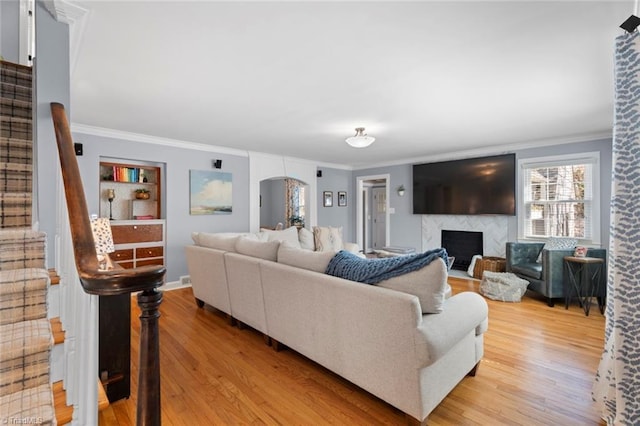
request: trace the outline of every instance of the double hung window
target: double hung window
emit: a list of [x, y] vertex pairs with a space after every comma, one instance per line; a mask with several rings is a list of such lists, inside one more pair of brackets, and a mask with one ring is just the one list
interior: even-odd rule
[[599, 218], [599, 152], [557, 157], [550, 157], [520, 160], [520, 173], [521, 209], [519, 215], [520, 239], [545, 239], [549, 237], [576, 237], [582, 244], [598, 244], [600, 239]]

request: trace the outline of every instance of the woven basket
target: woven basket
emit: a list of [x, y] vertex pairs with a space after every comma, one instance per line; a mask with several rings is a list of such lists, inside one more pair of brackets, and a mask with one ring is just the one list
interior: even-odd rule
[[473, 277], [477, 279], [482, 279], [483, 273], [484, 271], [499, 272], [505, 272], [506, 268], [506, 259], [499, 257], [493, 257], [487, 256], [477, 260], [474, 266]]

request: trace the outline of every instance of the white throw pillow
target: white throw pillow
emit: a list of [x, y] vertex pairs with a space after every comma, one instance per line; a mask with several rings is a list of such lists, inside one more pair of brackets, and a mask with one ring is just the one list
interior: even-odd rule
[[298, 238], [298, 231], [296, 227], [292, 226], [283, 230], [275, 230], [261, 229], [261, 233], [267, 237], [266, 240], [269, 241], [279, 241], [281, 242], [286, 241], [290, 243], [295, 246], [300, 247], [300, 244]]
[[314, 233], [308, 229], [303, 227], [298, 230], [298, 236], [300, 245], [302, 249], [314, 251], [315, 250]]
[[330, 261], [336, 253], [332, 252], [317, 252], [296, 248], [287, 242], [283, 242], [278, 249], [277, 260], [280, 263], [320, 273], [324, 273]]
[[382, 281], [375, 285], [415, 295], [419, 299], [422, 311], [422, 313], [440, 313], [443, 309], [447, 287], [447, 272], [445, 262], [441, 259], [437, 259], [422, 268], [418, 270]]
[[236, 239], [235, 250], [237, 253], [262, 259], [273, 261], [277, 260], [278, 249], [280, 245], [280, 241], [260, 241], [250, 237], [240, 237]]
[[344, 247], [342, 236], [343, 227], [320, 227], [314, 226], [313, 230], [315, 246], [315, 251], [327, 251], [336, 252], [343, 249]]
[[536, 261], [538, 263], [542, 263], [542, 250], [546, 249], [549, 250], [559, 249], [572, 250], [574, 249], [578, 242], [578, 240], [574, 238], [560, 237], [550, 237], [545, 244], [539, 254]]

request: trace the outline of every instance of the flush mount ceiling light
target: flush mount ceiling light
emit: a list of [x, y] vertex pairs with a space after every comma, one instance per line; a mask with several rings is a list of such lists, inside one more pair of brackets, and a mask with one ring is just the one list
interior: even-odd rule
[[364, 133], [365, 129], [364, 127], [359, 127], [355, 129], [356, 133], [355, 135], [350, 137], [345, 140], [351, 146], [357, 148], [362, 148], [367, 147], [375, 141], [375, 137], [369, 136]]

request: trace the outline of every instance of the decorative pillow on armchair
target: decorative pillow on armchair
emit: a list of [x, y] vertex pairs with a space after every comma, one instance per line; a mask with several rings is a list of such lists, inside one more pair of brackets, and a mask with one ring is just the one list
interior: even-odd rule
[[315, 246], [315, 251], [329, 251], [336, 252], [343, 249], [344, 245], [342, 235], [343, 227], [320, 227], [314, 226], [313, 230]]
[[560, 249], [568, 249], [573, 250], [577, 244], [578, 240], [574, 238], [558, 237], [551, 237], [547, 241], [538, 255], [536, 262], [538, 263], [542, 263], [542, 250], [547, 249], [547, 250]]

